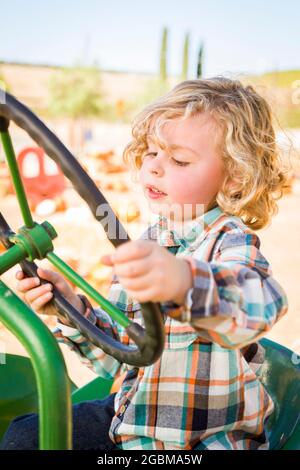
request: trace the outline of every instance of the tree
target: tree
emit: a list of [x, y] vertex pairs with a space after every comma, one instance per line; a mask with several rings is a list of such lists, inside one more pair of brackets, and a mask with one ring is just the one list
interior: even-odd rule
[[70, 141], [72, 148], [76, 148], [76, 140], [75, 133], [78, 122], [80, 125], [80, 149], [82, 149], [83, 139], [83, 132], [82, 119], [93, 116], [97, 116], [101, 114], [104, 108], [102, 98], [100, 73], [98, 67], [85, 67], [77, 66], [75, 67], [62, 69], [59, 74], [52, 76], [49, 85], [50, 100], [49, 105], [49, 110], [52, 115], [57, 116], [61, 116], [71, 118], [70, 137]]
[[0, 88], [5, 91], [10, 91], [10, 88], [8, 84], [6, 79], [4, 77], [2, 73], [0, 71]]
[[167, 80], [167, 58], [168, 38], [168, 29], [165, 27], [163, 30], [161, 46], [160, 55], [160, 78], [162, 82], [166, 82]]
[[168, 28], [164, 27], [162, 33], [159, 60], [159, 72], [153, 78], [149, 78], [146, 83], [144, 88], [142, 92], [138, 94], [135, 98], [130, 101], [129, 108], [131, 118], [145, 106], [154, 101], [167, 92], [169, 87], [169, 81], [167, 69], [168, 38]]
[[198, 79], [202, 78], [203, 70], [203, 56], [204, 46], [203, 42], [202, 42], [199, 49], [198, 55], [197, 66], [197, 70], [196, 75], [197, 79]]
[[182, 68], [181, 79], [183, 80], [187, 80], [188, 76], [189, 58], [189, 33], [186, 33], [184, 43], [183, 51]]

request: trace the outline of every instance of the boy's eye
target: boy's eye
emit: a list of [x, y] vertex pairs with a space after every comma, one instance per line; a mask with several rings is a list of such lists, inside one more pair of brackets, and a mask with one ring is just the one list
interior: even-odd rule
[[157, 155], [157, 152], [151, 152], [144, 154], [144, 156], [155, 155]]
[[172, 159], [175, 163], [176, 165], [181, 166], [185, 166], [189, 165], [189, 162], [185, 162], [179, 161], [173, 158]]
[[[171, 159], [176, 165], [181, 166], [185, 166], [189, 165], [189, 162], [185, 162], [179, 161], [175, 159], [172, 157]], [[144, 155], [144, 157], [149, 156], [156, 156], [157, 154], [157, 152], [149, 152]]]

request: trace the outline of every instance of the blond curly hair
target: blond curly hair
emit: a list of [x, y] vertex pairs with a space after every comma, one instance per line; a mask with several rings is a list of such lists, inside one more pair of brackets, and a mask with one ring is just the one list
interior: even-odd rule
[[184, 118], [203, 112], [207, 112], [214, 118], [222, 133], [221, 157], [224, 163], [225, 175], [222, 186], [216, 196], [215, 201], [225, 213], [240, 217], [247, 226], [255, 230], [261, 229], [269, 223], [273, 215], [278, 212], [277, 200], [281, 198], [285, 189], [289, 188], [288, 177], [288, 169], [283, 162], [279, 149], [276, 143], [273, 118], [270, 107], [264, 98], [258, 94], [252, 86], [245, 86], [238, 80], [218, 76], [207, 79], [186, 80], [178, 84], [169, 92], [144, 108], [134, 119], [132, 123], [132, 140], [125, 148], [123, 154], [123, 161], [136, 172], [141, 166], [143, 156], [148, 148], [147, 137], [150, 131], [157, 135], [161, 126], [166, 122], [173, 119]]

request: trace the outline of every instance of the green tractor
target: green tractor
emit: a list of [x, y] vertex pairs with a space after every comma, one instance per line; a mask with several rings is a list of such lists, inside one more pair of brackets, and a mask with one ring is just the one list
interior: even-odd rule
[[[0, 212], [0, 240], [7, 250], [0, 255], [0, 276], [18, 263], [28, 276], [37, 276], [37, 266], [33, 260], [47, 258], [63, 275], [87, 294], [116, 321], [126, 329], [128, 335], [135, 343], [135, 347], [124, 345], [109, 337], [83, 317], [57, 290], [53, 287], [53, 302], [59, 314], [70, 320], [76, 328], [94, 344], [121, 362], [141, 367], [153, 364], [161, 356], [164, 345], [164, 328], [159, 304], [148, 302], [141, 305], [145, 328], [132, 322], [119, 310], [100, 294], [54, 253], [52, 241], [58, 234], [48, 221], [39, 224], [33, 221], [16, 160], [9, 132], [9, 125], [11, 121], [26, 131], [30, 136], [57, 164], [89, 207], [93, 215], [103, 226], [111, 243], [116, 247], [130, 238], [100, 191], [75, 158], [58, 139], [31, 111], [9, 94], [0, 90], [0, 131], [2, 143], [24, 223], [17, 233], [13, 232], [4, 217]], [[97, 378], [78, 390], [69, 379], [63, 357], [56, 340], [41, 320], [4, 282], [0, 281], [0, 320], [17, 338], [27, 351], [29, 358], [7, 354], [0, 367], [0, 440], [13, 417], [30, 412], [39, 412], [39, 447], [44, 450], [57, 450], [72, 449], [71, 413], [73, 404], [88, 400], [105, 398], [110, 393], [113, 381]], [[264, 338], [261, 342], [266, 351], [266, 358], [260, 372], [262, 382], [274, 400], [275, 410], [267, 422], [271, 449], [300, 449], [300, 360], [291, 350]], [[112, 237], [107, 229], [107, 215], [119, 238]], [[106, 204], [109, 214], [99, 215], [98, 204]]]

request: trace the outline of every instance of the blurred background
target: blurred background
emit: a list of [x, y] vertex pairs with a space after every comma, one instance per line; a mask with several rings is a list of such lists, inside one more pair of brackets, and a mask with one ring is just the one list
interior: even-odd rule
[[[149, 222], [149, 212], [140, 190], [122, 161], [122, 151], [131, 138], [131, 120], [143, 107], [169, 90], [181, 80], [209, 77], [220, 74], [252, 84], [269, 101], [275, 114], [276, 135], [284, 158], [290, 169], [290, 187], [279, 202], [279, 209], [270, 226], [258, 231], [262, 244], [262, 252], [270, 262], [275, 277], [287, 292], [290, 307], [289, 312], [267, 336], [300, 353], [300, 306], [299, 289], [300, 267], [300, 156], [300, 81], [299, 32], [300, 4], [296, 0], [278, 1], [259, 1], [213, 0], [206, 2], [187, 0], [180, 2], [154, 0], [150, 2], [113, 0], [109, 2], [92, 0], [67, 2], [27, 0], [12, 0], [1, 5], [0, 54], [0, 84], [34, 111], [74, 154], [102, 191], [133, 239], [138, 238]], [[101, 254], [114, 252], [102, 228], [92, 217], [87, 207], [53, 163], [24, 132], [12, 125], [11, 133], [34, 219], [39, 222], [48, 219], [60, 234], [54, 242], [56, 253], [74, 268], [106, 297], [111, 280], [111, 270], [100, 263]], [[0, 209], [15, 231], [21, 226], [22, 222], [1, 147], [0, 152]], [[74, 381], [81, 385], [92, 378], [93, 373], [80, 364], [75, 356], [64, 348], [69, 371]], [[7, 352], [26, 354], [20, 344], [0, 324], [0, 343]], [[2, 277], [9, 286], [15, 288], [15, 267]], [[44, 317], [45, 322], [52, 328], [55, 319]]]

